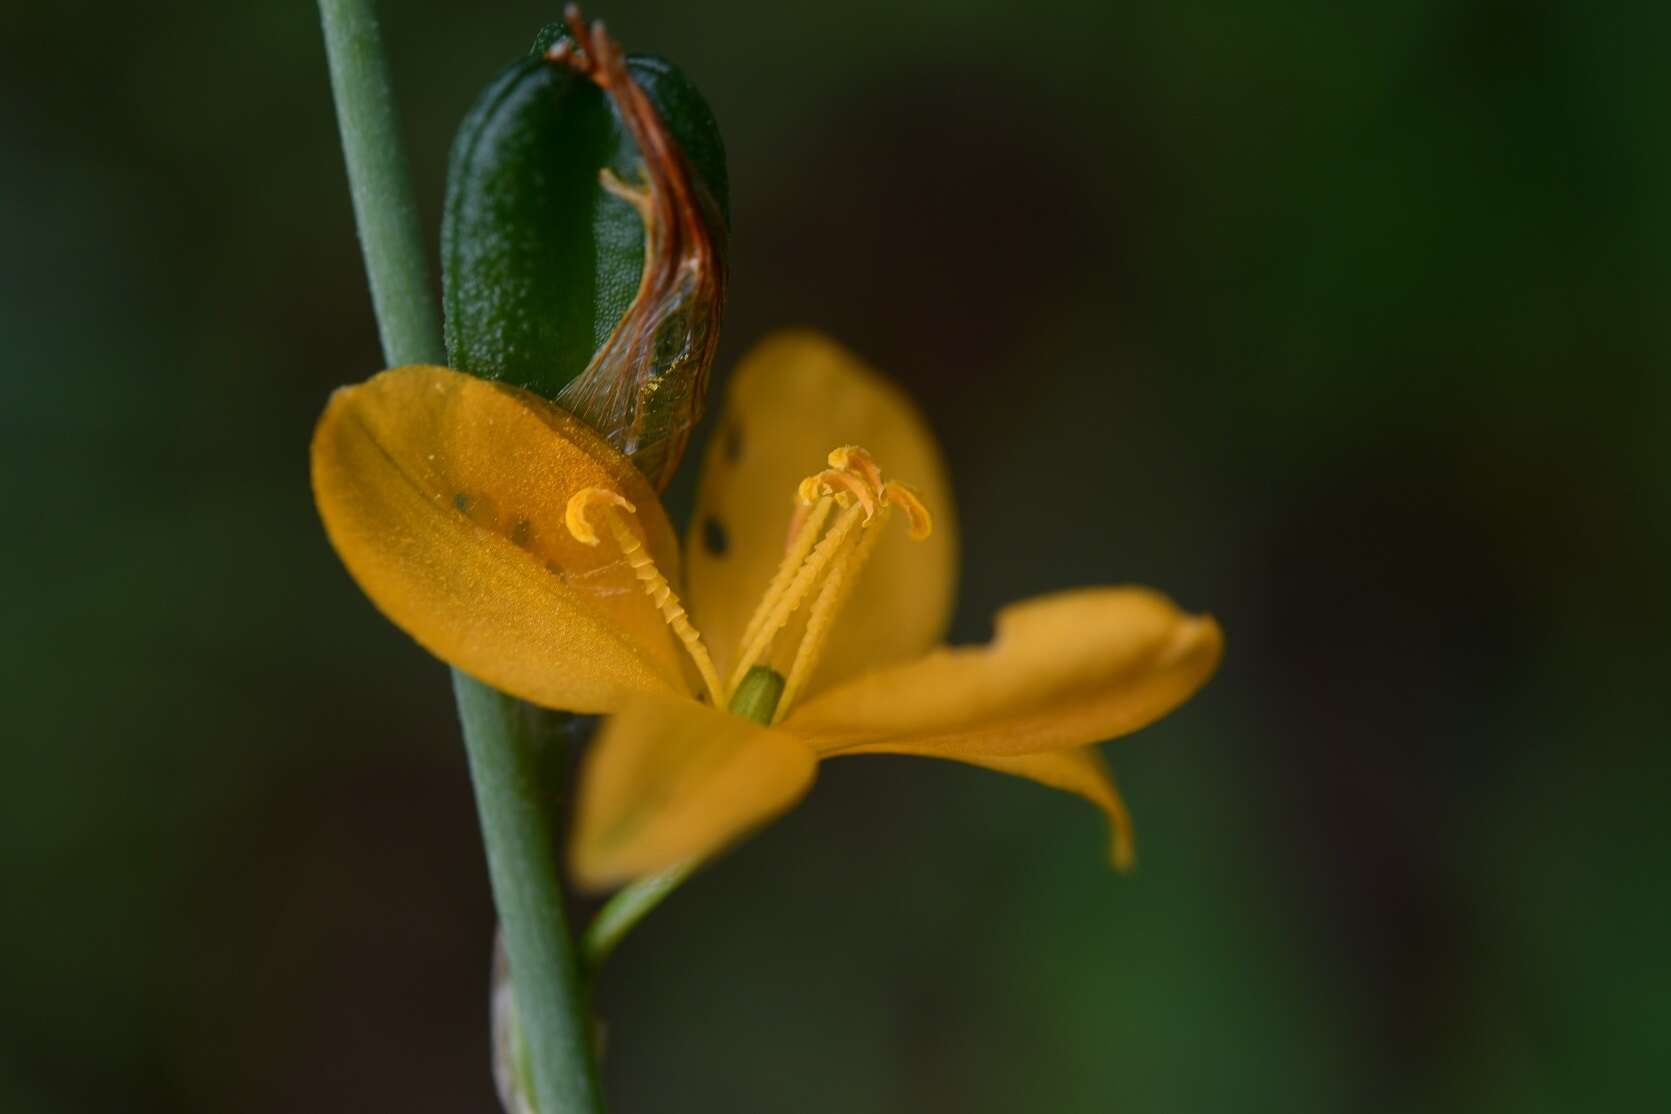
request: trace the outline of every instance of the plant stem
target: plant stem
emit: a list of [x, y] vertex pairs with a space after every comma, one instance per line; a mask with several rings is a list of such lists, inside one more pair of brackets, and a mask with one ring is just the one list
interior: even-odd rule
[[543, 1114], [567, 1114], [602, 1110], [579, 991], [581, 984], [566, 925], [546, 782], [541, 778], [537, 750], [539, 711], [454, 669], [454, 686], [488, 857], [489, 871], [509, 963], [519, 1026], [530, 1055], [537, 1109]]
[[399, 126], [382, 38], [372, 0], [319, 0], [333, 89], [355, 215], [385, 358], [393, 365], [446, 362], [407, 154]]
[[630, 883], [613, 895], [588, 925], [582, 939], [581, 951], [585, 965], [591, 971], [597, 971], [628, 932], [686, 880], [698, 865], [694, 862], [687, 862]]
[[[541, 1114], [596, 1114], [603, 1110], [590, 1049], [580, 982], [567, 929], [548, 796], [540, 791], [533, 724], [524, 705], [454, 670], [454, 684], [484, 838], [495, 904], [504, 934], [521, 1030], [532, 1060], [535, 1105]], [[372, 0], [320, 0], [320, 10], [355, 214], [385, 357], [391, 365], [444, 362], [445, 358], [410, 172], [398, 125], [389, 74]]]

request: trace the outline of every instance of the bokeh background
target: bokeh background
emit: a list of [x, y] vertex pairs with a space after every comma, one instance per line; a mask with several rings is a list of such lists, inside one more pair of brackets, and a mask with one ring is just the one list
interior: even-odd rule
[[[910, 759], [831, 764], [807, 805], [697, 878], [628, 940], [598, 986], [614, 1108], [631, 1111], [1598, 1111], [1663, 1103], [1671, 1057], [1667, 663], [1671, 193], [1671, 7], [1493, 2], [1190, 4], [615, 3], [593, 6], [629, 46], [673, 56], [707, 91], [727, 135], [735, 194], [734, 285], [721, 368], [775, 325], [823, 327], [904, 381], [944, 435], [969, 543], [956, 636], [978, 640], [1002, 601], [1083, 582], [1148, 582], [1223, 620], [1229, 656], [1210, 688], [1173, 718], [1108, 747], [1138, 821], [1143, 865], [1130, 879], [1107, 874], [1092, 810], [1017, 780]], [[485, 1020], [491, 905], [446, 675], [356, 593], [322, 538], [308, 495], [305, 444], [328, 390], [382, 366], [353, 230], [313, 5], [164, 3], [12, 5], [0, 20], [0, 278], [5, 742], [0, 754], [0, 1110], [33, 1111], [493, 1111]], [[436, 227], [449, 139], [476, 92], [557, 6], [385, 0], [385, 21], [429, 227]]]

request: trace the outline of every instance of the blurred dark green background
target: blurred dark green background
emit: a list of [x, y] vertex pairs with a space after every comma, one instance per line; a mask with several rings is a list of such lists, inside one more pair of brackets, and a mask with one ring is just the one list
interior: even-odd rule
[[[1671, 296], [1671, 8], [1507, 3], [1056, 5], [846, 3], [798, 7], [621, 1], [594, 8], [629, 46], [675, 57], [712, 99], [729, 143], [736, 219], [733, 299], [721, 364], [778, 324], [820, 325], [905, 381], [944, 435], [969, 543], [957, 636], [979, 639], [1000, 602], [1081, 582], [1146, 581], [1222, 618], [1230, 646], [1221, 675], [1179, 715], [1109, 748], [1138, 822], [1143, 865], [1129, 880], [1105, 872], [1092, 810], [1018, 781], [906, 758], [831, 765], [807, 805], [697, 879], [628, 941], [600, 985], [618, 1111], [1595, 1111], [1657, 1106], [1667, 1089], [1671, 996], [1666, 666]], [[446, 675], [361, 599], [325, 544], [307, 492], [306, 441], [328, 390], [382, 366], [354, 237], [314, 7], [288, 4], [13, 5], [0, 20], [3, 325], [5, 745], [0, 773], [0, 1111], [490, 1111], [485, 988], [492, 913]], [[431, 229], [452, 131], [480, 86], [556, 12], [552, 3], [385, 2], [385, 21]]]

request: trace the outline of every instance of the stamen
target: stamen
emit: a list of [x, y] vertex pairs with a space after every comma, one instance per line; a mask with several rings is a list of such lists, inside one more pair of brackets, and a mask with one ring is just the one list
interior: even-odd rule
[[772, 640], [811, 591], [818, 579], [859, 521], [864, 509], [858, 506], [846, 507], [828, 532], [814, 547], [787, 588], [762, 622], [753, 639], [746, 644], [734, 668], [731, 684], [733, 690], [742, 680], [751, 665], [757, 664], [769, 647]]
[[874, 550], [888, 516], [888, 508], [884, 507], [880, 518], [865, 528], [857, 545], [842, 555], [831, 568], [809, 612], [806, 627], [777, 706], [773, 722], [780, 722], [817, 667], [837, 614], [845, 603], [865, 564]]
[[738, 642], [739, 647], [750, 645], [767, 617], [775, 607], [794, 575], [811, 551], [834, 504], [832, 499], [826, 496], [819, 499], [809, 508], [797, 508], [797, 519], [804, 510], [806, 516], [797, 523], [793, 523], [785, 554]]
[[848, 445], [832, 450], [828, 455], [828, 463], [833, 468], [853, 473], [861, 478], [875, 491], [880, 492], [884, 487], [881, 470], [867, 450], [855, 445]]
[[565, 524], [571, 535], [583, 544], [596, 547], [600, 540], [587, 518], [587, 512], [593, 506], [617, 507], [630, 514], [636, 512], [636, 506], [620, 494], [601, 487], [589, 487], [578, 492], [570, 499], [565, 509]]
[[823, 500], [811, 505], [805, 504], [798, 499], [793, 500], [794, 507], [786, 534], [784, 549], [786, 555], [795, 548], [796, 544], [802, 537], [809, 521], [813, 516], [814, 507], [828, 507]]
[[932, 516], [915, 490], [899, 482], [881, 482], [881, 471], [866, 451], [850, 445], [831, 452], [830, 464], [875, 485], [880, 505], [876, 520], [864, 523], [858, 543], [840, 555], [831, 566], [809, 612], [804, 632], [789, 672], [774, 721], [782, 720], [815, 672], [839, 612], [844, 607], [863, 568], [878, 543], [893, 506], [901, 507], [909, 521], [909, 537], [920, 542], [932, 534]]
[[848, 471], [827, 469], [802, 481], [796, 494], [802, 503], [812, 503], [822, 495], [833, 495], [843, 507], [855, 500], [864, 507], [866, 522], [875, 514], [879, 492], [858, 476]]
[[897, 481], [890, 481], [883, 488], [883, 503], [890, 505], [898, 505], [904, 510], [910, 520], [909, 537], [917, 541], [924, 540], [932, 534], [933, 523], [931, 514], [915, 490]]
[[599, 508], [618, 547], [645, 591], [695, 663], [715, 707], [724, 708], [718, 676], [709, 653], [671, 586], [637, 536], [628, 528], [617, 511], [635, 512], [635, 505], [617, 493], [604, 488], [592, 487], [581, 490], [571, 497], [565, 509], [565, 524], [577, 541], [590, 546], [599, 545], [599, 539], [587, 516], [589, 509]]

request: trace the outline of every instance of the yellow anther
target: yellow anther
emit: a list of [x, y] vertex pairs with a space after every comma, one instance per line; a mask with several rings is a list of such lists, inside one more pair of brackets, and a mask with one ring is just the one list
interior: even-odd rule
[[810, 504], [824, 496], [834, 496], [839, 504], [845, 507], [856, 501], [864, 508], [866, 521], [873, 517], [877, 506], [878, 492], [863, 479], [850, 472], [836, 469], [827, 469], [803, 480], [799, 486], [797, 494], [801, 504]]
[[827, 459], [830, 466], [836, 469], [849, 472], [863, 479], [873, 491], [880, 492], [883, 487], [882, 473], [871, 454], [860, 446], [849, 445], [836, 448], [829, 453]]
[[932, 515], [914, 489], [896, 481], [890, 481], [883, 487], [883, 501], [885, 505], [901, 507], [909, 519], [909, 537], [914, 540], [924, 540], [932, 534], [933, 528]]
[[798, 485], [796, 493], [796, 502], [802, 506], [808, 506], [829, 493], [829, 487], [823, 480], [822, 472], [805, 478]]
[[600, 540], [588, 516], [589, 510], [599, 507], [612, 536], [635, 577], [692, 659], [715, 707], [725, 707], [718, 676], [709, 653], [672, 587], [638, 537], [629, 529], [616, 509], [634, 513], [635, 505], [619, 494], [604, 488], [592, 487], [581, 490], [571, 497], [565, 509], [565, 524], [575, 539], [588, 546], [596, 546]]
[[576, 492], [568, 502], [565, 511], [565, 523], [571, 535], [578, 541], [589, 546], [597, 546], [600, 540], [587, 517], [588, 510], [594, 506], [617, 507], [629, 513], [636, 512], [636, 506], [620, 494], [602, 487], [589, 487]]
[[[798, 502], [789, 525], [784, 558], [738, 642], [739, 653], [732, 665], [729, 691], [734, 691], [752, 667], [762, 664], [772, 654], [774, 641], [805, 604], [805, 619], [775, 714], [780, 721], [815, 673], [838, 616], [878, 542], [892, 508], [898, 506], [908, 518], [911, 538], [920, 540], [932, 534], [932, 516], [915, 490], [903, 484], [883, 480], [883, 473], [872, 456], [858, 445], [839, 446], [827, 455], [829, 467], [804, 479], [797, 489]], [[825, 529], [833, 507], [841, 507], [841, 514]]]

